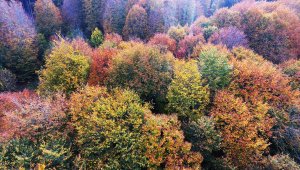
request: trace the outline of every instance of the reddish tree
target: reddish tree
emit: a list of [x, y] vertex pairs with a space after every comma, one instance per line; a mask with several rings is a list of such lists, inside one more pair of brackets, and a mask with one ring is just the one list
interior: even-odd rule
[[176, 51], [176, 41], [173, 39], [168, 36], [170, 35], [164, 34], [158, 33], [160, 34], [157, 34], [149, 40], [149, 44], [154, 45], [156, 45], [160, 47], [161, 48], [165, 48], [172, 52], [174, 55]]
[[268, 103], [271, 106], [280, 109], [286, 109], [293, 105], [297, 106], [300, 102], [296, 100], [299, 98], [299, 91], [293, 90], [289, 84], [290, 82], [288, 78], [276, 68], [276, 66], [269, 62], [265, 60], [260, 56], [249, 50], [242, 48], [236, 48], [232, 50], [235, 57], [231, 61], [235, 69], [233, 81], [231, 83], [230, 88], [232, 92], [243, 98], [247, 102], [253, 103], [262, 102]]
[[268, 136], [273, 125], [273, 120], [269, 118], [267, 114], [268, 106], [263, 104], [259, 104], [255, 109], [250, 108], [245, 104], [241, 98], [237, 98], [233, 95], [227, 91], [219, 91], [216, 95], [214, 101], [214, 106], [211, 111], [211, 114], [216, 123], [216, 127], [221, 133], [223, 140], [221, 146], [225, 152], [226, 158], [229, 162], [229, 163], [242, 169], [249, 167], [254, 164], [261, 159], [268, 146]]
[[181, 40], [178, 45], [178, 49], [175, 56], [177, 57], [175, 58], [185, 59], [189, 58], [193, 53], [194, 46], [195, 48], [199, 43], [202, 44], [206, 41], [205, 40], [204, 38], [201, 34], [199, 35], [188, 35], [184, 37], [185, 38]]
[[105, 41], [109, 41], [115, 43], [115, 44], [119, 44], [122, 40], [122, 37], [119, 35], [115, 33], [111, 33], [113, 34], [106, 34], [105, 37]]
[[116, 55], [117, 53], [116, 49], [103, 49], [99, 48], [95, 50], [92, 56], [92, 60], [88, 82], [89, 85], [94, 85], [92, 86], [99, 85], [104, 85], [108, 77], [108, 72], [111, 64], [112, 58], [112, 57]]
[[300, 48], [299, 44], [300, 38], [300, 20], [298, 16], [294, 12], [294, 11], [283, 5], [279, 2], [264, 2], [247, 1], [237, 4], [230, 9], [225, 9], [215, 14], [212, 21], [217, 26], [222, 27], [235, 26], [242, 30], [246, 35], [249, 41], [249, 46], [253, 49], [259, 54], [263, 56], [273, 62], [276, 63], [282, 62], [289, 59], [296, 58], [300, 55]]
[[77, 39], [73, 39], [70, 43], [70, 44], [74, 49], [76, 51], [83, 55], [88, 56], [86, 57], [91, 57], [93, 53], [93, 50], [85, 40], [81, 38], [75, 38]]
[[35, 93], [31, 91], [25, 90], [23, 92], [11, 93], [4, 93], [0, 94], [0, 117], [1, 121], [0, 136], [0, 141], [7, 140], [13, 137], [18, 137], [23, 136], [33, 137], [38, 134], [48, 133], [51, 129], [56, 128], [62, 123], [61, 119], [65, 118], [64, 110], [66, 107], [66, 103], [63, 97], [59, 95], [56, 95], [51, 98], [46, 99], [41, 98]]
[[283, 72], [284, 73], [290, 77], [291, 79], [290, 83], [293, 88], [293, 89], [297, 89], [300, 90], [300, 60], [296, 60], [292, 59], [293, 60], [289, 60], [281, 64], [280, 66]]

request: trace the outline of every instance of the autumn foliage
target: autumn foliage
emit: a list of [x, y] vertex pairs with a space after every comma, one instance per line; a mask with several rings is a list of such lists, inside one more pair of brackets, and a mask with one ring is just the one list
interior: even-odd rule
[[36, 22], [39, 33], [40, 32], [46, 36], [47, 38], [49, 37], [60, 30], [62, 23], [62, 18], [59, 10], [54, 4], [51, 0], [37, 0], [37, 1], [35, 4], [36, 18]]
[[88, 168], [118, 168], [123, 167], [130, 168], [144, 168], [142, 167], [156, 168], [160, 167], [167, 168], [199, 167], [203, 157], [198, 153], [190, 152], [190, 144], [184, 141], [183, 132], [179, 130], [180, 123], [173, 117], [152, 115], [147, 105], [142, 105], [142, 102], [137, 95], [130, 91], [116, 89], [109, 93], [106, 88], [96, 87], [87, 87], [78, 93], [72, 95], [70, 104], [71, 114], [71, 121], [76, 131], [76, 142], [81, 156], [79, 160], [79, 166], [84, 166]]
[[190, 143], [184, 141], [184, 137], [183, 133], [180, 129], [180, 124], [175, 116], [157, 115], [146, 115], [146, 122], [143, 128], [144, 137], [147, 143], [146, 148], [146, 156], [149, 161], [150, 168], [155, 168], [162, 167], [166, 169], [188, 168], [197, 169], [199, 168], [203, 158], [199, 153], [195, 152], [190, 152], [191, 147]]
[[[214, 119], [216, 123], [217, 130], [219, 130], [224, 141], [222, 142], [221, 147], [223, 147], [226, 155], [226, 159], [235, 166], [240, 168], [244, 168], [249, 165], [257, 163], [262, 158], [262, 154], [267, 151], [268, 143], [268, 137], [260, 134], [268, 134], [268, 133], [272, 127], [272, 122], [269, 118], [267, 114], [268, 107], [262, 105], [256, 110], [250, 110], [247, 106], [242, 99], [238, 98], [226, 91], [219, 91], [216, 96], [214, 102], [214, 106], [211, 111], [211, 114]], [[260, 126], [260, 125], [264, 126], [263, 131]]]
[[299, 33], [299, 17], [291, 10], [284, 5], [280, 4], [280, 2], [269, 3], [263, 2], [254, 2], [249, 1], [241, 3], [234, 6], [228, 10], [224, 9], [216, 13], [214, 17], [214, 21], [218, 27], [222, 27], [235, 26], [242, 30], [246, 35], [249, 41], [249, 46], [253, 49], [259, 54], [270, 60], [275, 63], [278, 63], [289, 59], [296, 58], [299, 54]]
[[62, 92], [68, 95], [79, 88], [85, 85], [87, 81], [88, 76], [90, 67], [89, 58], [82, 54], [85, 52], [81, 52], [73, 48], [71, 44], [70, 44], [64, 40], [59, 41], [61, 42], [56, 42], [56, 45], [51, 53], [46, 60], [45, 68], [40, 71], [40, 84], [38, 88], [41, 94], [50, 94], [56, 92]]
[[169, 87], [167, 95], [168, 104], [169, 112], [172, 113], [177, 113], [180, 118], [190, 119], [195, 120], [203, 115], [207, 105], [209, 101], [209, 91], [208, 87], [204, 85], [204, 82], [198, 69], [196, 61], [192, 60], [188, 62], [179, 61], [175, 63], [174, 74], [174, 78]]
[[36, 170], [53, 169], [105, 169], [193, 170], [208, 169], [233, 170], [254, 169], [278, 170], [285, 169], [298, 170], [300, 163], [300, 4], [297, 0], [260, 1], [246, 0], [60, 0], [0, 0], [0, 169], [32, 169]]
[[175, 40], [170, 37], [166, 34], [157, 34], [149, 40], [149, 44], [153, 45], [157, 45], [159, 47], [163, 49], [167, 49], [168, 50], [174, 54], [176, 53], [177, 45]]
[[17, 81], [23, 83], [33, 79], [35, 72], [38, 68], [39, 64], [38, 58], [38, 54], [36, 42], [36, 30], [34, 26], [33, 22], [27, 15], [22, 7], [22, 3], [14, 1], [10, 2], [6, 1], [1, 1], [0, 4], [1, 9], [0, 20], [0, 65], [9, 70], [16, 75]]
[[91, 85], [106, 85], [104, 84], [108, 81], [109, 71], [109, 70], [111, 66], [113, 58], [117, 53], [117, 50], [115, 49], [106, 49], [98, 48], [93, 52], [92, 59], [89, 76], [88, 80], [88, 84]]
[[173, 70], [174, 60], [172, 54], [168, 52], [164, 53], [154, 47], [146, 45], [139, 43], [134, 43], [126, 47], [121, 51], [113, 59], [110, 71], [109, 72], [108, 87], [116, 87], [129, 88], [136, 92], [140, 95], [141, 99], [146, 100], [144, 101], [152, 102], [159, 107], [159, 105], [164, 104], [167, 92], [168, 86], [171, 82], [173, 74]]
[[216, 32], [209, 38], [209, 42], [216, 45], [221, 44], [221, 45], [225, 45], [227, 48], [232, 49], [232, 48], [241, 46], [246, 47], [248, 46], [248, 41], [245, 34], [241, 31], [239, 30], [235, 27], [225, 27]]
[[233, 65], [235, 69], [235, 76], [230, 88], [232, 91], [244, 98], [245, 101], [253, 103], [260, 102], [265, 102], [274, 107], [282, 109], [286, 109], [290, 106], [297, 104], [296, 101], [299, 96], [299, 92], [293, 91], [289, 83], [289, 79], [282, 73], [271, 63], [265, 60], [260, 56], [246, 49], [242, 48], [237, 48], [233, 50], [233, 54], [236, 58], [232, 60]]
[[139, 38], [143, 39], [146, 38], [148, 33], [146, 32], [148, 31], [147, 24], [147, 14], [145, 10], [145, 9], [138, 5], [134, 5], [130, 10], [128, 13], [123, 31], [124, 35], [124, 36], [126, 39], [135, 38]]

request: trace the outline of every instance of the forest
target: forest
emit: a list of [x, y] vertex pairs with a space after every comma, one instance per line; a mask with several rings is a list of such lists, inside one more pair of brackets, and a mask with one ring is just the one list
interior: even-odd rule
[[300, 170], [300, 0], [257, 1], [253, 0], [0, 0], [0, 169], [39, 170], [49, 169], [54, 170], [66, 169], [83, 170], [97, 169], [112, 170], [246, 170]]

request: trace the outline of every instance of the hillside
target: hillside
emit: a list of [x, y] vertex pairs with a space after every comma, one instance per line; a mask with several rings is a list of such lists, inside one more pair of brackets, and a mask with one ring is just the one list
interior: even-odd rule
[[82, 0], [0, 0], [0, 169], [133, 169], [227, 169], [300, 170], [300, 0], [259, 1], [243, 0]]

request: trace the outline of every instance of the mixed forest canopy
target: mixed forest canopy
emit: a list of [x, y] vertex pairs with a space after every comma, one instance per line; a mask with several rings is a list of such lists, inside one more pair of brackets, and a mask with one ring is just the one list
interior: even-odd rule
[[0, 169], [194, 169], [241, 169], [300, 170], [300, 0], [261, 1], [247, 0], [0, 0]]

